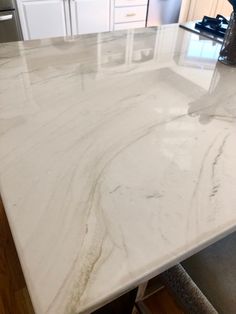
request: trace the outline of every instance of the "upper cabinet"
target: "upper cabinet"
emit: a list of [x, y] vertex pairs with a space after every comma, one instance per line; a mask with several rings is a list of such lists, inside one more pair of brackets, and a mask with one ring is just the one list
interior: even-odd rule
[[72, 35], [81, 34], [96, 33], [110, 31], [110, 0], [72, 0], [71, 3]]
[[23, 34], [25, 40], [32, 39], [53, 37], [70, 35], [69, 7], [67, 4], [67, 0], [18, 0], [18, 6]]

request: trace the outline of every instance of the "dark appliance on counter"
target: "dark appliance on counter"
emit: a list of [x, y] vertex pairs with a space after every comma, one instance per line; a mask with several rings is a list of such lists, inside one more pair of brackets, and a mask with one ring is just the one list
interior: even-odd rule
[[195, 28], [207, 33], [209, 33], [217, 37], [221, 37], [224, 38], [227, 28], [229, 23], [227, 19], [221, 15], [218, 14], [215, 18], [204, 16], [202, 21], [195, 24]]
[[0, 43], [23, 40], [22, 39], [22, 35], [18, 14], [16, 4], [14, 0], [0, 0]]

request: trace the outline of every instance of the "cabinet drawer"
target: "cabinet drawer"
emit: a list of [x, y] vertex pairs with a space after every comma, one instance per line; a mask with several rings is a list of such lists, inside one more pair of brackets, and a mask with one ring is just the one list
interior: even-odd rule
[[124, 30], [128, 29], [143, 28], [145, 27], [145, 21], [139, 21], [137, 22], [127, 23], [123, 23], [115, 24], [114, 26], [114, 30]]
[[116, 7], [129, 6], [147, 5], [148, 0], [115, 0], [115, 5]]
[[136, 21], [141, 21], [146, 20], [146, 18], [147, 6], [136, 6], [132, 7], [129, 7], [115, 8], [115, 23], [124, 23]]

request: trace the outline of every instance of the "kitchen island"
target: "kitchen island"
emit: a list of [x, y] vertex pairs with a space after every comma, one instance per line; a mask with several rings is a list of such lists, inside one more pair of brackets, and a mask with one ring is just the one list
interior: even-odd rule
[[179, 28], [177, 25], [90, 35], [4, 44], [0, 46], [0, 191], [23, 271], [35, 310], [37, 314], [89, 313], [235, 230], [236, 226], [236, 148], [235, 144], [236, 124], [236, 98], [235, 83], [236, 69], [217, 63], [220, 45]]

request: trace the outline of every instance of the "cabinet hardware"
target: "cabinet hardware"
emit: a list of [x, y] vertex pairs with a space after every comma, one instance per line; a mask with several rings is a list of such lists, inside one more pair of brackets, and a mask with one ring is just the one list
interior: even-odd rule
[[7, 15], [0, 16], [0, 22], [3, 21], [11, 20], [13, 17], [13, 15], [11, 14]]

